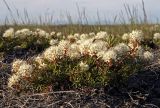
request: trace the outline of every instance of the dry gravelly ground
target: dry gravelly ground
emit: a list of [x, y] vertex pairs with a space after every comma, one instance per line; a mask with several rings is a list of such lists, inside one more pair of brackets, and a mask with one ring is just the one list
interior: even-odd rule
[[80, 107], [85, 108], [159, 108], [160, 106], [160, 65], [158, 62], [158, 58], [160, 58], [160, 50], [155, 50], [157, 51], [154, 51], [156, 57], [155, 61], [138, 73], [130, 77], [126, 85], [124, 86], [119, 87], [115, 87], [112, 85], [110, 85], [104, 88], [97, 88], [93, 89], [89, 88], [85, 88], [80, 90], [60, 91], [51, 92], [47, 93], [39, 93], [21, 94], [19, 95], [14, 93], [14, 91], [8, 91], [6, 87], [7, 78], [9, 77], [10, 63], [12, 60], [12, 56], [5, 57], [10, 60], [4, 60], [6, 66], [8, 66], [8, 70], [4, 70], [1, 66], [0, 71], [0, 108], [20, 108], [18, 107], [25, 108], [59, 108], [57, 107], [64, 108], [76, 108]]

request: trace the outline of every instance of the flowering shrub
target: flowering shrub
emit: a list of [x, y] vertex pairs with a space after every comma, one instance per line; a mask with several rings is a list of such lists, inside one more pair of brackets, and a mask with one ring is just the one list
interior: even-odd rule
[[[110, 35], [106, 32], [101, 31], [97, 33], [81, 34], [75, 34], [67, 36], [64, 38], [58, 38], [63, 35], [59, 32], [55, 37], [55, 31], [49, 34], [42, 30], [38, 29], [35, 33], [28, 31], [30, 30], [25, 29], [23, 33], [28, 37], [29, 37], [31, 33], [34, 37], [39, 36], [39, 38], [45, 37], [45, 38], [49, 39], [50, 46], [42, 53], [37, 56], [33, 57], [26, 61], [20, 60], [15, 60], [12, 64], [12, 75], [8, 81], [8, 87], [12, 88], [21, 89], [29, 89], [31, 85], [37, 90], [44, 90], [48, 87], [52, 87], [54, 89], [62, 89], [83, 87], [87, 86], [92, 87], [97, 87], [107, 85], [111, 81], [118, 81], [118, 82], [122, 81], [139, 70], [142, 66], [148, 63], [153, 60], [154, 56], [151, 52], [145, 50], [141, 44], [144, 39], [142, 31], [135, 30], [130, 33], [125, 34], [121, 37], [124, 42], [118, 43], [117, 37]], [[16, 37], [11, 35], [15, 33], [8, 33], [7, 29], [3, 37], [5, 38], [12, 37]], [[24, 39], [23, 35], [15, 35]], [[9, 31], [13, 32], [13, 29], [10, 29]], [[17, 31], [19, 32], [14, 34], [18, 34], [22, 31]]]
[[27, 49], [35, 47], [41, 48], [42, 50], [47, 47], [49, 46], [49, 40], [56, 34], [50, 33], [50, 34], [41, 29], [36, 29], [34, 32], [30, 30], [25, 28], [20, 30], [15, 31], [13, 28], [8, 28], [10, 29], [6, 30], [1, 39], [0, 50], [1, 51], [8, 52], [18, 49]]
[[153, 37], [153, 41], [157, 44], [160, 45], [160, 33], [155, 33]]

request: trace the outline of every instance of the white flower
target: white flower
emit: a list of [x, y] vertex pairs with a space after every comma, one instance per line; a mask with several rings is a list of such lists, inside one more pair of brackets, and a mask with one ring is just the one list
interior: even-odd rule
[[80, 37], [81, 40], [84, 40], [89, 39], [89, 35], [87, 34], [81, 34]]
[[53, 37], [48, 33], [47, 32], [45, 38], [47, 39], [51, 39]]
[[94, 34], [96, 33], [92, 32], [88, 34], [90, 35], [88, 36], [94, 37], [96, 35]]
[[156, 40], [160, 40], [160, 33], [155, 33], [153, 39]]
[[81, 40], [78, 40], [77, 42], [76, 40], [76, 44], [80, 45], [81, 44], [85, 41]]
[[74, 35], [69, 35], [68, 34], [67, 39], [70, 39], [75, 38]]
[[20, 29], [22, 30], [17, 30], [15, 34], [15, 37], [19, 38], [24, 39], [28, 36], [31, 36], [33, 32], [28, 29]]
[[123, 55], [130, 51], [130, 50], [129, 46], [124, 43], [119, 43], [118, 45], [113, 48], [117, 53], [117, 54], [122, 55]]
[[104, 55], [106, 51], [102, 51], [104, 50], [101, 51], [96, 54], [96, 55], [98, 59], [102, 58]]
[[89, 49], [89, 53], [92, 55], [96, 54], [97, 53], [102, 50], [107, 50], [106, 43], [103, 41], [98, 41], [96, 42], [91, 44]]
[[71, 43], [67, 40], [61, 40], [59, 43], [58, 47], [62, 49], [63, 50], [67, 50], [69, 48], [70, 44]]
[[58, 36], [56, 37], [61, 37], [62, 35], [61, 31], [60, 33], [59, 31], [56, 35]]
[[149, 52], [150, 51], [145, 51], [143, 55], [145, 60], [150, 61], [151, 61], [155, 58], [154, 57], [153, 53]]
[[50, 43], [51, 46], [57, 45], [58, 44], [58, 40], [52, 39], [51, 39], [49, 43]]
[[30, 76], [33, 71], [33, 66], [28, 64], [23, 64], [19, 67], [17, 75], [22, 76], [20, 77]]
[[54, 31], [50, 33], [51, 36], [55, 36], [56, 32], [55, 33]]
[[51, 36], [49, 35], [50, 34], [45, 31], [41, 29], [37, 29], [36, 31], [36, 35], [39, 35], [37, 36], [49, 39]]
[[110, 60], [116, 61], [117, 59], [117, 53], [113, 50], [108, 50], [108, 52], [107, 50], [103, 56], [102, 60], [104, 60], [106, 62], [110, 62]]
[[82, 71], [87, 71], [89, 69], [89, 65], [81, 61], [79, 65]]
[[57, 51], [58, 47], [54, 46], [52, 46], [48, 48], [44, 51], [43, 55], [45, 60], [46, 59], [50, 61], [54, 61], [57, 57]]
[[67, 54], [70, 58], [74, 59], [75, 58], [79, 58], [81, 55], [79, 50], [79, 46], [76, 44], [71, 44], [71, 45], [68, 50]]
[[144, 40], [143, 33], [141, 30], [136, 30], [132, 31], [129, 35], [130, 35], [130, 39], [132, 39], [138, 41], [139, 43]]
[[22, 29], [21, 31], [23, 34], [28, 36], [32, 34], [32, 33], [33, 32], [28, 29]]
[[93, 41], [93, 39], [88, 39], [80, 42], [82, 43], [79, 45], [79, 47], [81, 54], [85, 54], [90, 52], [89, 51], [91, 45]]
[[35, 62], [37, 62], [39, 66], [39, 68], [44, 68], [48, 65], [44, 63], [44, 58], [42, 56], [38, 56], [34, 58]]
[[12, 86], [19, 82], [20, 78], [18, 75], [14, 74], [10, 77], [9, 76], [8, 83], [8, 87], [11, 88], [12, 88]]
[[68, 35], [67, 38], [71, 43], [73, 41], [74, 43], [77, 39], [78, 38], [74, 37], [74, 35]]
[[14, 29], [13, 28], [9, 28], [8, 31], [7, 29], [3, 35], [4, 38], [14, 38]]
[[37, 29], [38, 35], [40, 37], [45, 37], [46, 35], [46, 31], [45, 31], [41, 29]]
[[108, 33], [103, 31], [101, 31], [96, 34], [95, 39], [106, 39], [108, 37]]
[[131, 36], [127, 33], [125, 33], [124, 35], [123, 33], [122, 40], [126, 40], [125, 41], [129, 39], [130, 37]]
[[22, 64], [26, 64], [26, 61], [25, 61], [18, 59], [16, 60], [14, 60], [12, 64], [12, 71], [17, 72], [19, 68]]
[[75, 33], [74, 36], [77, 40], [80, 39], [80, 34], [79, 33]]

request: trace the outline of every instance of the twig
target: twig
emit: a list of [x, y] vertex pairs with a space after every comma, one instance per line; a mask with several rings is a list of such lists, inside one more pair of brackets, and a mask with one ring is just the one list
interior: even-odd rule
[[49, 107], [61, 102], [62, 100], [58, 101], [57, 101], [46, 106]]
[[146, 106], [144, 107], [149, 106], [157, 108], [160, 108], [156, 105], [152, 104], [147, 104], [143, 105]]
[[70, 106], [72, 107], [70, 108], [76, 108], [69, 102], [63, 102], [66, 104]]

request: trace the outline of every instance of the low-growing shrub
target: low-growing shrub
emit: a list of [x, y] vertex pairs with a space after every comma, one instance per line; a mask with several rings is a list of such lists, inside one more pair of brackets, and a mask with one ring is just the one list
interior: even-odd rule
[[16, 88], [18, 90], [27, 90], [31, 88], [31, 87], [38, 91], [48, 90], [48, 88], [52, 88], [54, 90], [61, 89], [65, 89], [85, 87], [101, 87], [106, 85], [110, 82], [115, 83], [122, 82], [130, 76], [142, 68], [142, 66], [146, 65], [153, 60], [153, 54], [150, 52], [145, 50], [141, 44], [144, 39], [142, 30], [135, 30], [130, 33], [128, 33], [122, 36], [123, 44], [119, 41], [118, 37], [111, 35], [107, 34], [107, 32], [98, 32], [97, 34], [93, 33], [87, 34], [78, 34], [70, 35], [60, 40], [59, 38], [59, 42], [54, 40], [51, 45], [51, 46], [46, 49], [43, 53], [37, 56], [33, 57], [26, 61], [20, 60], [15, 60], [12, 64], [12, 75], [8, 81], [8, 87], [12, 88]]

